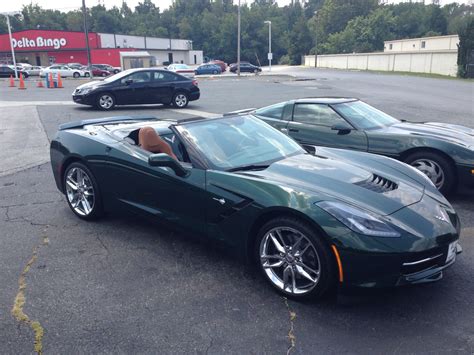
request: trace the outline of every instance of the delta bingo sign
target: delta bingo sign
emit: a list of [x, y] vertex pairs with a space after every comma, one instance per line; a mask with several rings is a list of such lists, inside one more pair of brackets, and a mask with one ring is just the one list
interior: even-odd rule
[[45, 49], [52, 48], [57, 50], [62, 48], [66, 46], [67, 42], [66, 38], [60, 37], [62, 38], [45, 38], [41, 36], [38, 36], [34, 38], [23, 37], [19, 38], [12, 38], [12, 44], [15, 49]]

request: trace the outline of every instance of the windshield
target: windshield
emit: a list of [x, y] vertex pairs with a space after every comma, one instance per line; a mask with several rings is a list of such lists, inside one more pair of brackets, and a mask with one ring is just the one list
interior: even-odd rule
[[211, 167], [218, 170], [228, 170], [250, 165], [265, 165], [296, 154], [306, 153], [299, 145], [290, 138], [259, 119], [248, 116], [235, 116], [216, 119], [190, 122], [183, 125], [176, 126], [178, 130], [206, 159]]
[[129, 69], [118, 73], [114, 75], [110, 76], [103, 80], [105, 82], [112, 82], [116, 80], [118, 80], [132, 73], [133, 71], [133, 69]]
[[360, 129], [370, 129], [379, 128], [395, 124], [399, 122], [397, 119], [361, 101], [354, 101], [350, 102], [331, 105], [333, 108], [357, 128]]

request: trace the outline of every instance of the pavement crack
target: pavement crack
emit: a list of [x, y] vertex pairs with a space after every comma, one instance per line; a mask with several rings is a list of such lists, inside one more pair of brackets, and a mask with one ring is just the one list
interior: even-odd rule
[[294, 322], [296, 319], [296, 312], [292, 311], [289, 305], [288, 300], [285, 296], [284, 299], [285, 305], [289, 314], [289, 319], [290, 325], [287, 337], [288, 338], [290, 343], [288, 348], [287, 351], [287, 355], [290, 355], [291, 352], [296, 349], [296, 337], [294, 333]]
[[104, 249], [106, 250], [107, 254], [109, 254], [109, 250], [108, 248], [102, 240], [98, 234], [96, 234], [96, 238]]
[[41, 355], [43, 351], [42, 348], [42, 339], [44, 334], [44, 330], [39, 321], [35, 320], [33, 322], [25, 312], [24, 314], [24, 306], [26, 302], [26, 297], [25, 293], [27, 285], [26, 281], [26, 277], [33, 264], [37, 259], [39, 250], [41, 247], [49, 244], [49, 239], [44, 236], [42, 242], [38, 245], [34, 247], [32, 255], [20, 275], [18, 282], [18, 290], [11, 311], [12, 316], [21, 324], [26, 324], [34, 331], [34, 350], [37, 354]]

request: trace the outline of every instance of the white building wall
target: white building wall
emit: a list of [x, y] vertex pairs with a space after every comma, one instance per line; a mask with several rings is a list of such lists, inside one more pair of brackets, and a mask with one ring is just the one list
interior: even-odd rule
[[[442, 36], [428, 37], [387, 41], [384, 42], [384, 52], [400, 52], [423, 51], [446, 50], [457, 50], [457, 44], [459, 43], [459, 39], [458, 35], [451, 35], [447, 36]], [[423, 48], [422, 42], [426, 43]]]
[[146, 37], [146, 48], [149, 49], [157, 49], [168, 50], [170, 47], [170, 39], [168, 38], [162, 38]]
[[[457, 51], [449, 50], [445, 51], [404, 52], [392, 53], [372, 53], [350, 54], [317, 55], [317, 67], [343, 69], [370, 70], [407, 72], [428, 73], [438, 74], [452, 76], [456, 76], [457, 70]], [[304, 65], [314, 67], [315, 61], [315, 55], [304, 56]]]

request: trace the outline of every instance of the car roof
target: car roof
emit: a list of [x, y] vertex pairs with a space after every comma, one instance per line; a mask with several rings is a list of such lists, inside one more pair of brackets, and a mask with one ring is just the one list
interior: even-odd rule
[[350, 102], [357, 101], [360, 99], [352, 97], [310, 97], [308, 98], [303, 98], [294, 100], [295, 103], [306, 103], [311, 104], [309, 103], [318, 104], [336, 104]]

